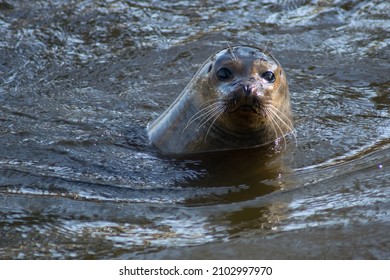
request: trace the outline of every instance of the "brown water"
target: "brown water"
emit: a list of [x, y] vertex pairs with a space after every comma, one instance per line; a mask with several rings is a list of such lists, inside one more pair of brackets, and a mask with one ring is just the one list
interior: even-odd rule
[[[168, 258], [203, 259], [207, 258], [332, 259], [390, 259], [390, 74], [390, 1], [299, 0], [237, 1], [95, 1], [90, 0], [56, 1], [0, 1], [0, 259], [101, 259], [124, 258], [137, 259]], [[284, 67], [289, 80], [297, 139], [292, 138], [277, 151], [260, 150], [224, 153], [195, 158], [163, 158], [148, 143], [145, 128], [175, 99], [207, 57], [227, 45], [246, 44], [264, 47], [275, 55]]]

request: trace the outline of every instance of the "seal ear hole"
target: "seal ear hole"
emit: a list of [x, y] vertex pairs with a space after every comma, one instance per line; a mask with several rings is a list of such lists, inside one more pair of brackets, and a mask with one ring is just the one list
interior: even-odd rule
[[263, 73], [262, 72], [261, 77], [270, 83], [274, 83], [276, 78], [275, 77], [274, 73], [270, 71], [267, 71]]
[[210, 64], [208, 68], [207, 73], [211, 73], [210, 72], [212, 69], [212, 64]]
[[217, 78], [221, 81], [225, 81], [229, 80], [233, 78], [233, 73], [227, 68], [222, 68], [218, 70], [216, 74]]

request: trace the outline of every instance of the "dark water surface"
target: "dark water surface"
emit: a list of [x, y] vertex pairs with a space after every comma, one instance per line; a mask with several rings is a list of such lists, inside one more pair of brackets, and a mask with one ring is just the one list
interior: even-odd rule
[[[13, 259], [210, 258], [331, 259], [390, 259], [390, 1], [317, 0], [217, 1], [104, 1], [80, 0], [22, 1], [0, 0], [0, 259]], [[290, 137], [287, 145], [275, 152], [261, 150], [230, 152], [189, 159], [162, 158], [148, 143], [145, 127], [174, 100], [208, 56], [229, 44], [258, 45], [272, 52], [283, 65], [289, 79], [297, 141]]]

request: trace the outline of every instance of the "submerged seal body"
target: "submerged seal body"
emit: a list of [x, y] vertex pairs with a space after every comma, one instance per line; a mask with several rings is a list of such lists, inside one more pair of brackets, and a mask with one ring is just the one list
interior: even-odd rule
[[279, 62], [271, 55], [255, 47], [245, 46], [237, 46], [224, 49], [209, 57], [182, 92], [166, 111], [148, 126], [148, 135], [152, 144], [165, 154], [188, 154], [224, 150], [254, 147], [273, 142], [293, 129], [290, 105], [290, 96], [286, 76]]

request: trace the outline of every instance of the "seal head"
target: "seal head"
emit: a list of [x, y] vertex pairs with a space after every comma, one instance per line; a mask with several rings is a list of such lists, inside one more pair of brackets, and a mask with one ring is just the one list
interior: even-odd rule
[[226, 48], [208, 58], [180, 95], [162, 115], [148, 127], [148, 134], [151, 142], [165, 154], [185, 154], [233, 149], [248, 148], [271, 143], [289, 133], [293, 128], [290, 104], [290, 96], [286, 76], [279, 62], [271, 55], [257, 48], [248, 46], [236, 46]]

